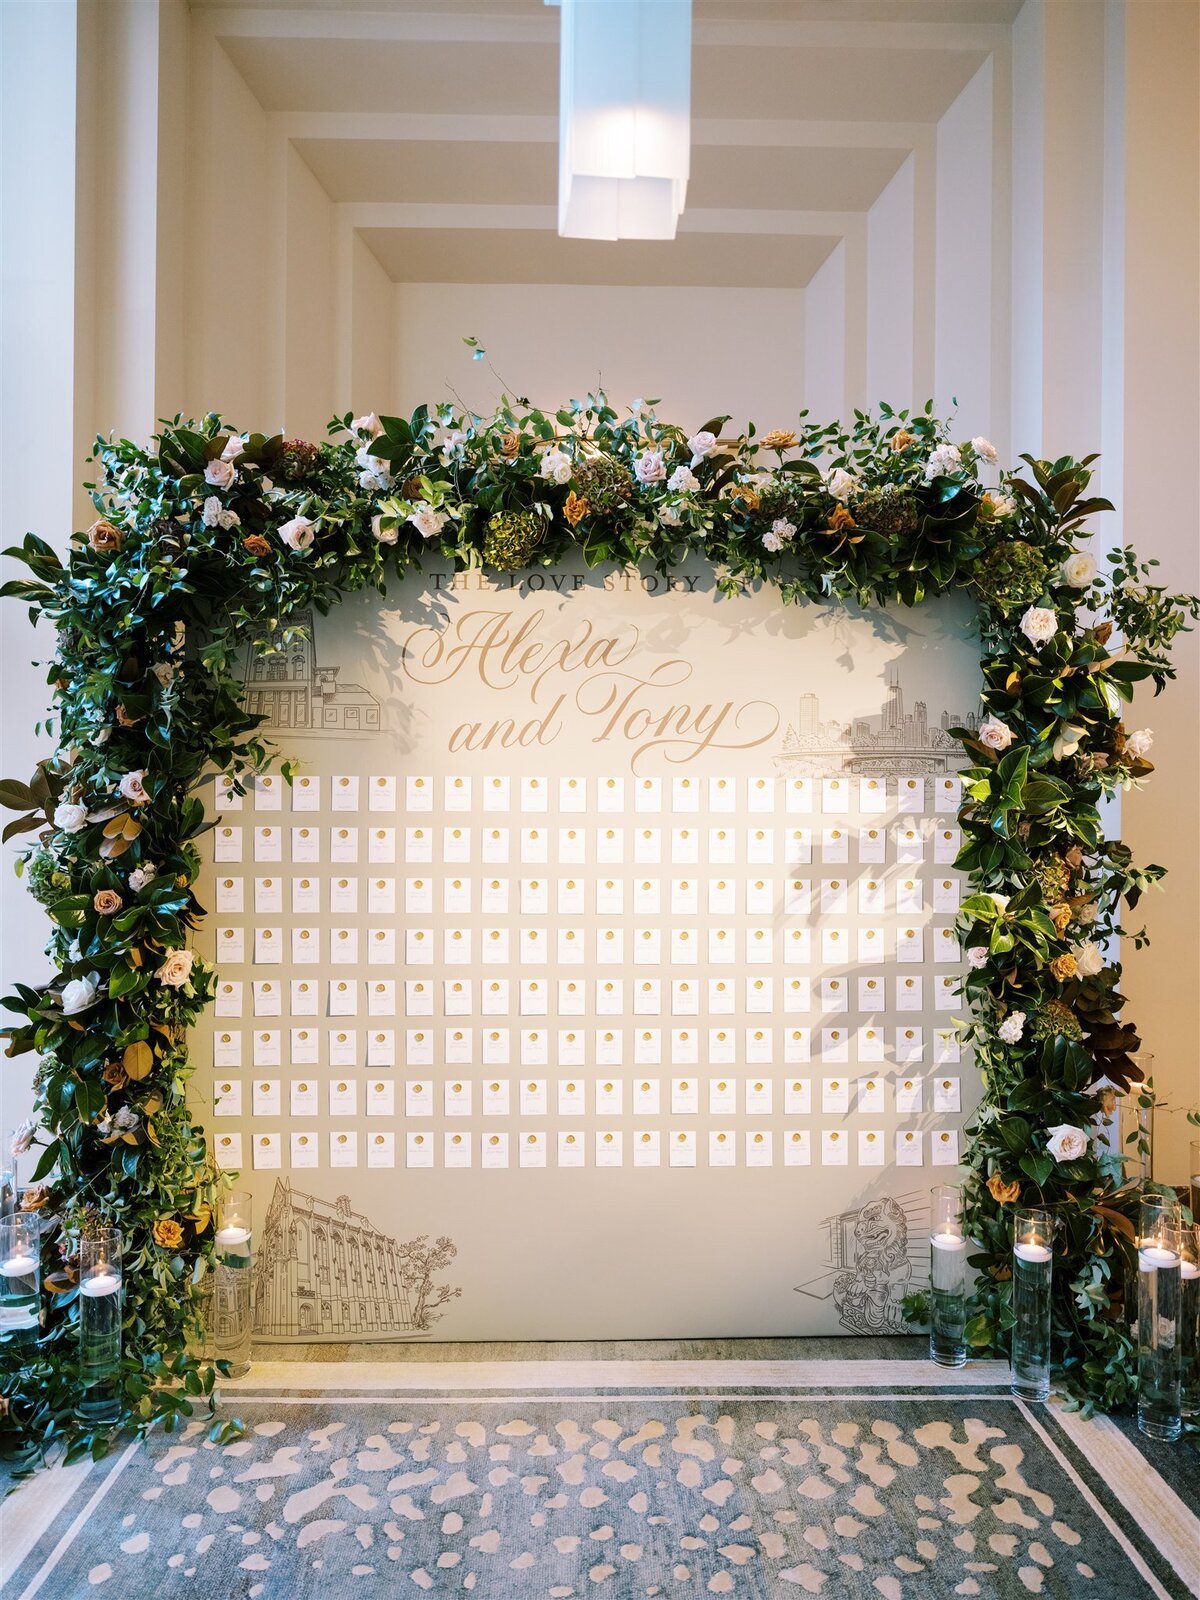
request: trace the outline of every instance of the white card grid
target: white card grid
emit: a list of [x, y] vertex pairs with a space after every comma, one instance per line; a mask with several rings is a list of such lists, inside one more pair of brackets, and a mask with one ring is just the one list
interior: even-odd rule
[[[303, 775], [291, 785], [259, 778], [242, 797], [222, 789], [212, 844], [218, 990], [212, 1055], [214, 1116], [239, 1122], [253, 1165], [286, 1165], [296, 1141], [277, 1137], [294, 1116], [362, 1120], [363, 1139], [306, 1142], [297, 1164], [453, 1166], [954, 1164], [963, 1102], [958, 987], [961, 953], [952, 922], [965, 889], [952, 864], [959, 847], [957, 778], [931, 777], [560, 777], [414, 774]], [[413, 1144], [405, 1129], [411, 1118], [450, 1122], [457, 1137]], [[508, 1119], [513, 1137], [457, 1138], [474, 1119]], [[586, 1120], [621, 1119], [630, 1137], [604, 1139]], [[582, 1118], [588, 1137], [562, 1141], [554, 1120]], [[709, 1131], [667, 1123], [714, 1117]], [[390, 1136], [370, 1145], [366, 1123]]]

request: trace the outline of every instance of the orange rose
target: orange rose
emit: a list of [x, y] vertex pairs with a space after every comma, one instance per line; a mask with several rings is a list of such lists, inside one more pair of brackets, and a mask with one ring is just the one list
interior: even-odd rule
[[1020, 1193], [1020, 1186], [1019, 1181], [1005, 1182], [1000, 1172], [995, 1172], [987, 1181], [986, 1186], [994, 1199], [1000, 1204], [1012, 1203], [1019, 1199]]
[[123, 536], [120, 530], [108, 520], [102, 518], [94, 522], [87, 530], [88, 541], [93, 551], [102, 554], [110, 554], [119, 552], [122, 546]]
[[891, 439], [891, 448], [894, 452], [898, 453], [916, 443], [917, 439], [915, 435], [902, 429], [897, 432]]
[[839, 503], [831, 514], [827, 532], [841, 533], [856, 526], [855, 520], [847, 507]]
[[1050, 964], [1050, 970], [1052, 974], [1058, 981], [1063, 982], [1075, 975], [1077, 968], [1077, 964], [1074, 956], [1068, 953], [1063, 953], [1052, 960]]
[[160, 1218], [153, 1225], [153, 1236], [156, 1243], [162, 1248], [173, 1250], [178, 1248], [183, 1242], [183, 1230], [179, 1222], [171, 1218]]
[[577, 495], [573, 490], [568, 495], [564, 508], [564, 515], [569, 524], [574, 527], [588, 514], [589, 506], [586, 497]]
[[794, 432], [788, 430], [777, 429], [769, 431], [763, 438], [762, 443], [764, 448], [779, 451], [783, 451], [796, 445], [797, 441]]
[[243, 549], [249, 554], [257, 558], [265, 557], [270, 554], [271, 547], [269, 543], [264, 537], [255, 534], [245, 537], [242, 541]]
[[26, 1189], [21, 1197], [19, 1210], [30, 1212], [42, 1209], [46, 1206], [50, 1198], [50, 1188], [46, 1185], [38, 1185]]
[[520, 454], [521, 436], [518, 431], [509, 429], [503, 434], [500, 441], [500, 455], [508, 461], [514, 459]]
[[110, 889], [102, 889], [96, 893], [93, 899], [94, 910], [99, 914], [105, 916], [112, 916], [122, 909], [123, 901], [119, 893]]
[[111, 1088], [118, 1089], [124, 1088], [129, 1081], [122, 1062], [114, 1060], [107, 1063], [104, 1068], [102, 1074], [104, 1082]]
[[755, 489], [747, 485], [736, 485], [732, 492], [734, 499], [741, 502], [745, 509], [750, 512], [756, 512], [760, 506], [760, 496]]
[[1071, 907], [1063, 902], [1050, 908], [1049, 915], [1060, 937], [1071, 921]]

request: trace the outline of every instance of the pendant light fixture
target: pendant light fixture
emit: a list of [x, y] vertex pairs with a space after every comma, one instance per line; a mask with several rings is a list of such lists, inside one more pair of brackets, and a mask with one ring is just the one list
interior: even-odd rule
[[690, 159], [691, 0], [561, 0], [559, 184], [558, 232], [562, 237], [596, 239], [673, 239], [685, 201]]

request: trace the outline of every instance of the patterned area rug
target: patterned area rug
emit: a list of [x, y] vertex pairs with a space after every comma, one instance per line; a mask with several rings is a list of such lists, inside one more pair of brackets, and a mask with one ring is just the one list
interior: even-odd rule
[[471, 1594], [501, 1600], [540, 1596], [819, 1596], [922, 1600], [929, 1596], [1173, 1598], [1200, 1592], [1200, 1527], [1190, 1507], [1116, 1428], [1011, 1401], [998, 1370], [953, 1375], [953, 1387], [929, 1390], [930, 1368], [903, 1360], [854, 1375], [853, 1362], [771, 1363], [770, 1367], [807, 1367], [802, 1385], [763, 1387], [755, 1363], [703, 1363], [718, 1381], [671, 1393], [660, 1373], [604, 1371], [590, 1362], [591, 1387], [562, 1384], [561, 1363], [521, 1363], [517, 1382], [505, 1386], [494, 1368], [442, 1370], [433, 1392], [406, 1367], [374, 1368], [369, 1392], [328, 1392], [328, 1378], [347, 1383], [346, 1368], [321, 1366], [322, 1394], [303, 1393], [313, 1367], [253, 1371], [221, 1409], [245, 1420], [248, 1438], [224, 1449], [208, 1444], [203, 1426], [129, 1446], [115, 1458], [22, 1485], [3, 1508], [14, 1549], [3, 1592], [17, 1600], [99, 1595], [297, 1600], [326, 1595]]

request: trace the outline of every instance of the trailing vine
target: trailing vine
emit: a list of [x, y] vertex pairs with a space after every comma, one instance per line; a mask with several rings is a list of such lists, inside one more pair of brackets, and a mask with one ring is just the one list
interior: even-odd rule
[[1086, 521], [1110, 505], [1088, 494], [1091, 460], [1033, 461], [1003, 473], [986, 439], [954, 444], [933, 411], [856, 413], [853, 422], [723, 437], [724, 416], [689, 434], [641, 402], [621, 416], [600, 393], [551, 412], [506, 400], [487, 418], [445, 404], [402, 418], [336, 418], [324, 443], [236, 432], [214, 414], [193, 425], [174, 418], [149, 445], [97, 440], [96, 519], [61, 558], [33, 533], [10, 552], [28, 571], [2, 589], [57, 630], [48, 731], [57, 746], [29, 781], [0, 784], [0, 802], [18, 812], [3, 836], [31, 835], [16, 866], [51, 920], [49, 982], [14, 986], [8, 1055], [36, 1055], [36, 1113], [14, 1142], [40, 1151], [23, 1206], [43, 1212], [44, 1328], [35, 1346], [0, 1345], [0, 1384], [8, 1439], [102, 1452], [108, 1439], [75, 1418], [78, 1237], [99, 1218], [127, 1237], [124, 1422], [139, 1427], [187, 1413], [214, 1388], [214, 1369], [200, 1358], [194, 1280], [211, 1256], [214, 1206], [222, 1184], [188, 1100], [187, 1032], [211, 997], [214, 973], [189, 947], [204, 910], [196, 897], [204, 786], [219, 771], [242, 782], [274, 759], [243, 706], [236, 663], [248, 637], [277, 652], [298, 635], [298, 614], [419, 568], [432, 556], [457, 568], [550, 566], [577, 550], [590, 566], [651, 566], [662, 574], [693, 554], [709, 561], [722, 593], [772, 583], [785, 603], [909, 605], [962, 589], [978, 603], [984, 719], [966, 730], [961, 865], [973, 888], [961, 911], [971, 1038], [986, 1090], [967, 1149], [967, 1211], [979, 1277], [968, 1335], [979, 1352], [1004, 1352], [1009, 1324], [1009, 1210], [1018, 1200], [1056, 1210], [1055, 1356], [1060, 1382], [1088, 1405], [1127, 1402], [1136, 1382], [1122, 1307], [1131, 1277], [1133, 1188], [1092, 1124], [1129, 1076], [1137, 1035], [1124, 1013], [1112, 943], [1144, 890], [1163, 875], [1101, 832], [1100, 802], [1148, 778], [1150, 735], [1122, 721], [1135, 684], [1171, 679], [1170, 641], [1198, 613], [1195, 599], [1166, 592], [1131, 549], [1115, 549], [1104, 567], [1080, 544]]

